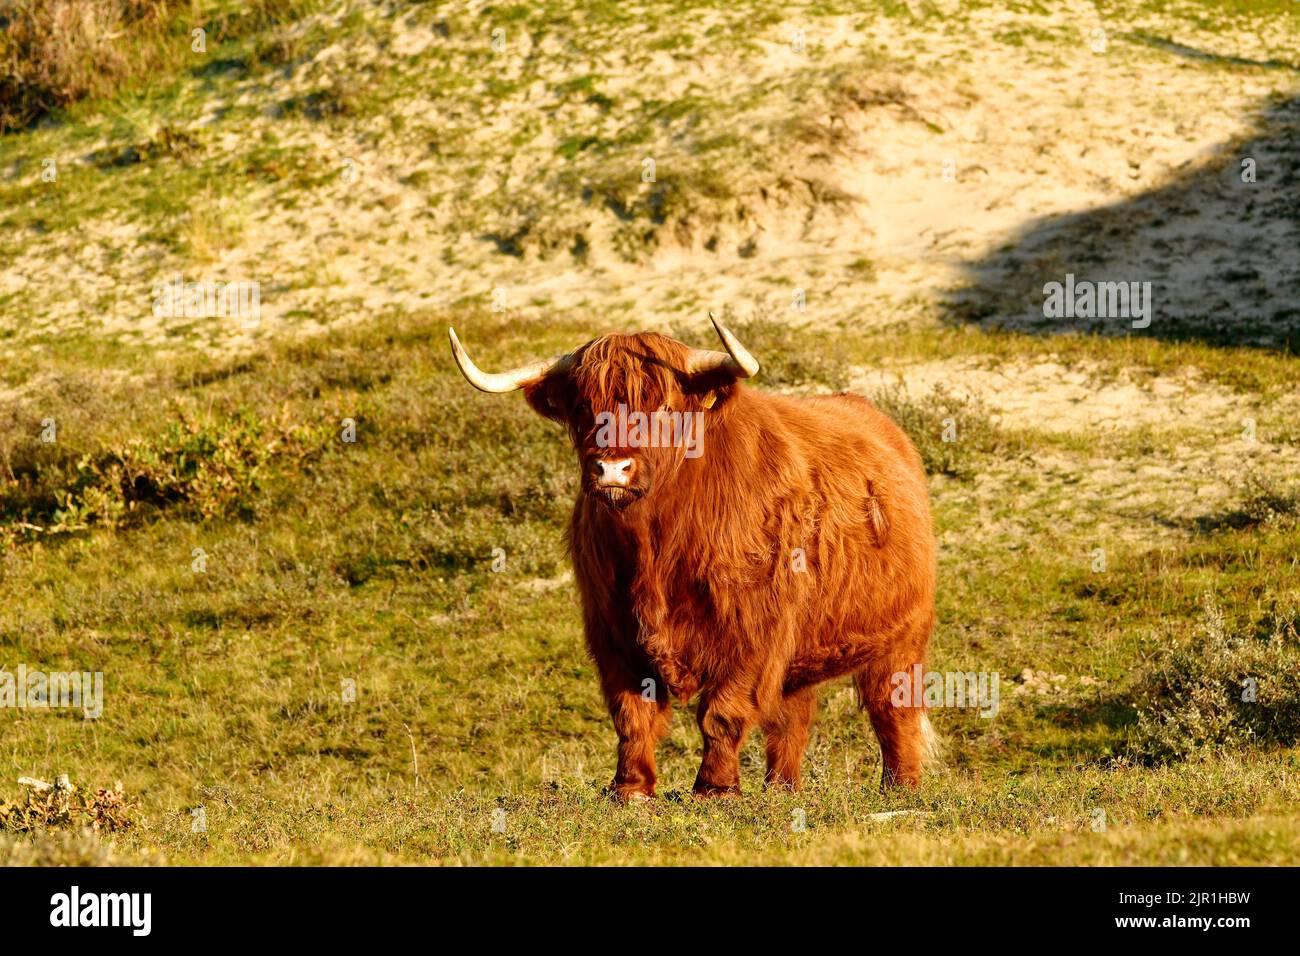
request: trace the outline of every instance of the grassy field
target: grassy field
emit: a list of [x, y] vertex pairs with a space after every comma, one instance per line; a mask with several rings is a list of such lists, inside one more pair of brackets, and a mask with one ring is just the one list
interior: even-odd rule
[[[954, 104], [979, 84], [982, 60], [951, 82], [927, 57], [943, 41], [1068, 74], [1100, 16], [1125, 76], [1171, 73], [1150, 123], [1191, 124], [1184, 91], [1270, 103], [1269, 123], [1232, 129], [1231, 143], [1294, 144], [1296, 5], [1225, 3], [1010, 4], [812, 3], [781, 19], [761, 4], [708, 7], [568, 3], [461, 10], [429, 4], [262, 3], [242, 26], [227, 3], [162, 4], [122, 75], [0, 135], [0, 583], [0, 670], [103, 671], [104, 713], [1, 709], [0, 862], [230, 864], [1294, 864], [1300, 861], [1300, 338], [1295, 168], [1264, 164], [1258, 206], [1234, 205], [1281, 258], [1238, 250], [1239, 279], [1207, 260], [1203, 313], [1170, 307], [1149, 334], [1013, 323], [1022, 279], [989, 276], [1045, 266], [1025, 210], [950, 255], [899, 251], [875, 196], [854, 198], [848, 182], [894, 154], [841, 160], [873, 127], [912, 156], [977, 150]], [[879, 793], [877, 745], [845, 682], [824, 687], [801, 794], [764, 793], [760, 741], [747, 744], [743, 799], [699, 804], [688, 796], [701, 748], [692, 716], [679, 708], [661, 752], [661, 800], [622, 808], [603, 797], [615, 742], [582, 641], [561, 537], [578, 479], [564, 436], [514, 397], [475, 393], [450, 363], [445, 328], [454, 324], [485, 369], [567, 349], [602, 332], [653, 326], [707, 346], [704, 305], [715, 304], [765, 366], [757, 387], [809, 393], [849, 387], [872, 394], [912, 433], [928, 464], [941, 554], [935, 669], [1001, 675], [998, 715], [943, 708], [934, 717], [948, 756], [917, 793]], [[1168, 220], [1197, 226], [1194, 198], [1212, 176], [1159, 138], [1171, 166], [1074, 204], [1152, 202], [1158, 219], [1112, 241], [1158, 247]], [[261, 279], [264, 319], [251, 331], [225, 319], [150, 316], [151, 286], [172, 276]], [[65, 775], [81, 797], [122, 784], [123, 813], [34, 794], [16, 780]], [[1060, 268], [1086, 272], [1098, 247], [1071, 223], [1050, 253]], [[774, 44], [798, 23], [819, 55], [767, 77]], [[491, 29], [528, 37], [526, 57], [493, 60]], [[853, 29], [881, 34], [843, 56], [822, 36]], [[201, 58], [189, 52], [189, 20], [218, 23]], [[1214, 51], [1190, 59], [1127, 33]], [[858, 238], [839, 247], [815, 231], [824, 220]], [[639, 178], [647, 150], [659, 156], [663, 185]], [[808, 292], [809, 313], [786, 308], [793, 284]], [[669, 84], [674, 57], [690, 80]], [[1066, 175], [1048, 162], [1040, 184]]]

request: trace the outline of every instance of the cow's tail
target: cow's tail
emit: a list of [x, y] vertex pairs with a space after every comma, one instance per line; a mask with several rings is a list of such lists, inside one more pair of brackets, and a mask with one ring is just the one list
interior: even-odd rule
[[927, 713], [923, 712], [921, 716], [921, 726], [923, 762], [928, 767], [936, 768], [944, 765], [944, 747], [943, 742], [934, 729]]

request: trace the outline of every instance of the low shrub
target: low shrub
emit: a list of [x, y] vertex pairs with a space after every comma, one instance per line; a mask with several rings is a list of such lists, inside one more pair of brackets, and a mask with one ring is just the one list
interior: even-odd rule
[[95, 832], [119, 832], [131, 829], [135, 824], [130, 814], [130, 807], [119, 782], [113, 789], [100, 788], [80, 795], [65, 776], [53, 784], [27, 778], [19, 779], [24, 788], [22, 797], [16, 801], [0, 800], [0, 832], [29, 833], [53, 830], [88, 829]]
[[1009, 439], [993, 421], [987, 409], [978, 398], [959, 396], [940, 385], [922, 398], [914, 398], [899, 386], [888, 386], [870, 396], [876, 406], [891, 417], [910, 437], [918, 449], [928, 473], [967, 479], [973, 475], [979, 455], [1008, 451]]
[[299, 461], [320, 452], [333, 435], [326, 426], [266, 420], [242, 408], [230, 415], [193, 418], [183, 412], [156, 437], [131, 440], [72, 458], [52, 443], [47, 454], [35, 437], [8, 453], [9, 479], [0, 482], [0, 521], [20, 530], [51, 533], [82, 530], [92, 526], [120, 526], [154, 508], [182, 506], [200, 518], [247, 514], [263, 473], [273, 460]]
[[1202, 626], [1193, 640], [1162, 645], [1157, 651], [1150, 667], [1140, 680], [1133, 695], [1139, 717], [1129, 745], [1134, 755], [1151, 763], [1184, 759], [1205, 748], [1237, 748], [1264, 744], [1294, 745], [1300, 738], [1300, 605], [1272, 610], [1250, 627], [1230, 629], [1220, 608], [1207, 598]]

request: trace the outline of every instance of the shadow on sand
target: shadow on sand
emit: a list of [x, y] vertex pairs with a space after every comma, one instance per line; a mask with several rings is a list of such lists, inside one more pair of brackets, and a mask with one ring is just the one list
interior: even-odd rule
[[[1243, 135], [1217, 145], [1178, 171], [1167, 184], [1130, 199], [1084, 212], [1033, 220], [998, 251], [970, 264], [963, 283], [950, 300], [947, 320], [1049, 335], [1070, 332], [1129, 335], [1281, 350], [1300, 355], [1300, 95], [1266, 101]], [[1137, 313], [1101, 314], [1096, 301], [1088, 309], [1088, 288], [1104, 282], [1122, 284], [1139, 295], [1145, 282], [1152, 298], [1148, 325]], [[1070, 282], [1074, 308], [1047, 309], [1046, 285]], [[1101, 289], [1108, 306], [1116, 303], [1116, 289]]]

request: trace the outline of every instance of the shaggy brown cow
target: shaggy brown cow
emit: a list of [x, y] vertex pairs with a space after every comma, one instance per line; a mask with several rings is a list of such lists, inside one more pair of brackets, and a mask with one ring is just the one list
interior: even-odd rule
[[701, 797], [739, 793], [739, 750], [755, 724], [766, 734], [767, 782], [797, 788], [819, 683], [851, 673], [883, 752], [882, 784], [916, 785], [934, 738], [922, 706], [892, 704], [896, 676], [923, 664], [934, 622], [935, 550], [925, 474], [917, 451], [899, 427], [866, 400], [852, 394], [802, 398], [757, 393], [741, 384], [759, 365], [729, 331], [714, 321], [726, 353], [694, 349], [657, 333], [601, 336], [565, 356], [493, 376], [478, 370], [450, 329], [454, 359], [470, 383], [489, 393], [521, 388], [534, 410], [567, 426], [580, 461], [581, 486], [567, 536], [583, 607], [586, 640], [619, 738], [613, 790], [622, 800], [655, 795], [655, 747], [668, 728], [672, 695], [685, 702], [696, 693], [704, 751], [694, 790]]

